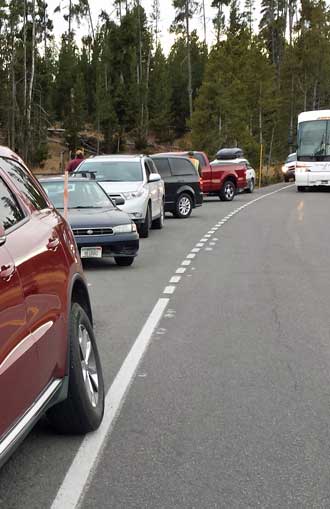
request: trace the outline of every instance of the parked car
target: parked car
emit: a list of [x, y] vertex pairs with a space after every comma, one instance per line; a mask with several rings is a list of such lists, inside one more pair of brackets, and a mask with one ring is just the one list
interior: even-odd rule
[[46, 413], [53, 427], [60, 432], [85, 433], [96, 429], [100, 425], [104, 410], [104, 390], [101, 365], [92, 325], [92, 314], [88, 291], [71, 228], [51, 204], [46, 194], [20, 159], [7, 148], [0, 147], [0, 408], [0, 465], [4, 462], [42, 414]]
[[[115, 206], [97, 181], [78, 177], [69, 179], [68, 188], [68, 219], [73, 231], [79, 250], [81, 259], [112, 257], [119, 266], [128, 266], [132, 264], [139, 248], [139, 237], [135, 223], [131, 219], [129, 215]], [[39, 180], [56, 209], [63, 210], [64, 178], [44, 178]]]
[[289, 154], [283, 166], [282, 167], [282, 171], [285, 183], [290, 181], [290, 179], [295, 179], [295, 171], [297, 159], [297, 155], [296, 153], [292, 153], [290, 154]]
[[193, 208], [200, 207], [203, 202], [203, 196], [200, 185], [200, 177], [197, 170], [192, 162], [189, 158], [177, 155], [172, 153], [166, 154], [156, 154], [151, 157], [156, 166], [165, 183], [165, 211], [173, 213], [173, 215], [179, 218], [186, 218], [190, 216]]
[[177, 155], [193, 157], [199, 161], [200, 183], [201, 189], [204, 195], [213, 196], [218, 196], [223, 201], [230, 201], [234, 199], [235, 194], [244, 190], [247, 186], [246, 175], [246, 166], [238, 163], [229, 163], [217, 161], [211, 164], [206, 154], [200, 151], [191, 151], [189, 152], [176, 152], [173, 154]]
[[238, 163], [244, 165], [246, 169], [246, 185], [245, 190], [250, 193], [254, 192], [256, 181], [256, 173], [249, 161], [244, 157], [243, 149], [237, 148], [225, 148], [218, 151], [216, 155], [215, 163], [218, 163], [220, 161], [224, 161], [227, 163]]
[[94, 173], [96, 179], [114, 202], [123, 210], [128, 213], [137, 226], [140, 236], [144, 238], [148, 237], [150, 228], [162, 229], [164, 221], [164, 203], [165, 195], [164, 184], [151, 159], [146, 156], [128, 156], [109, 155], [105, 156], [97, 156], [83, 161], [75, 172], [81, 174], [85, 171]]

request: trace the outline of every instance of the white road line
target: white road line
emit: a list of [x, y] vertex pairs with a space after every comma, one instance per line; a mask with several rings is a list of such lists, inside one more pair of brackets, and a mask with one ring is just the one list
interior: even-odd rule
[[219, 240], [218, 238], [213, 238], [212, 241], [216, 241], [215, 242]]
[[191, 253], [187, 255], [186, 258], [189, 259], [193, 259], [197, 256], [196, 255], [195, 253]]
[[51, 509], [72, 509], [76, 508], [100, 459], [102, 450], [106, 439], [112, 429], [115, 420], [123, 404], [125, 397], [135, 375], [140, 362], [148, 347], [151, 337], [163, 315], [169, 301], [169, 298], [160, 298], [153, 309], [121, 367], [106, 396], [105, 403], [105, 412], [103, 421], [99, 429], [95, 432], [87, 435], [84, 439], [72, 463], [52, 504]]
[[181, 280], [181, 276], [174, 276], [170, 279], [169, 283], [177, 283]]
[[191, 261], [189, 260], [184, 260], [181, 265], [185, 266], [189, 266], [191, 263]]
[[202, 238], [200, 241], [200, 243], [204, 243], [208, 241], [208, 239], [206, 238]]
[[204, 247], [204, 243], [199, 242], [199, 243], [196, 244], [196, 248], [199, 248]]
[[210, 241], [209, 246], [216, 246], [216, 242], [211, 242]]
[[181, 274], [185, 273], [186, 269], [182, 267], [181, 267], [176, 270], [176, 274]]
[[205, 251], [213, 251], [213, 248], [209, 247], [207, 247], [206, 246]]
[[170, 295], [174, 293], [176, 289], [176, 287], [174, 286], [168, 286], [164, 288], [163, 294], [165, 294]]
[[190, 251], [193, 253], [198, 253], [200, 250], [200, 248], [194, 248]]

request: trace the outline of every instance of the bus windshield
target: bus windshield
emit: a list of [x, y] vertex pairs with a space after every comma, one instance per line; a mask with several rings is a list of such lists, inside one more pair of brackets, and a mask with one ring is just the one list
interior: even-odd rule
[[298, 127], [298, 139], [297, 158], [298, 160], [313, 161], [323, 161], [330, 160], [330, 126], [328, 120], [313, 120], [309, 121], [301, 122]]

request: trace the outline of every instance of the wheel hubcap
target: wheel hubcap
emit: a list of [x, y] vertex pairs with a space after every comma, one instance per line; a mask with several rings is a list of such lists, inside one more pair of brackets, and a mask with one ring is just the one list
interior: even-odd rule
[[179, 210], [180, 214], [184, 216], [189, 214], [191, 208], [191, 204], [189, 198], [185, 197], [184, 197], [180, 199], [179, 204]]
[[94, 352], [92, 343], [88, 332], [86, 328], [83, 324], [79, 324], [79, 342], [81, 362], [81, 366], [83, 378], [87, 395], [93, 407], [97, 406], [99, 394], [98, 390], [99, 388], [99, 382], [96, 364], [95, 354]]
[[233, 196], [234, 192], [233, 187], [232, 188], [231, 184], [227, 184], [225, 188], [225, 195], [227, 198], [231, 198]]

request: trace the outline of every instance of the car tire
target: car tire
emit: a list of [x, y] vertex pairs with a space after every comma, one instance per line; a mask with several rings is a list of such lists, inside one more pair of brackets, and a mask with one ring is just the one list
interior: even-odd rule
[[149, 234], [149, 231], [151, 227], [151, 207], [149, 203], [148, 205], [146, 215], [144, 222], [140, 224], [138, 229], [140, 237], [143, 238], [148, 238]]
[[226, 180], [228, 181], [225, 181], [221, 190], [220, 189], [219, 197], [221, 201], [232, 201], [234, 198], [236, 192], [236, 188], [235, 183], [230, 180]]
[[101, 364], [93, 330], [91, 323], [86, 313], [78, 303], [73, 303], [71, 308], [69, 330], [70, 360], [68, 394], [66, 400], [48, 409], [47, 416], [56, 432], [65, 433], [83, 434], [95, 430], [100, 426], [104, 412], [104, 387]]
[[304, 186], [299, 186], [298, 184], [297, 189], [298, 192], [302, 192], [306, 191], [306, 187]]
[[116, 257], [114, 258], [117, 265], [120, 266], [130, 266], [133, 264], [134, 258], [133, 256], [126, 256], [124, 257]]
[[247, 190], [248, 193], [253, 193], [255, 188], [255, 181], [253, 177], [250, 181], [249, 186]]
[[162, 229], [164, 225], [164, 213], [165, 215], [164, 208], [164, 202], [162, 202], [161, 210], [161, 214], [159, 218], [155, 219], [152, 223], [152, 228], [157, 229]]
[[193, 201], [191, 197], [188, 193], [181, 193], [178, 197], [175, 206], [175, 210], [174, 215], [175, 217], [185, 219], [183, 218], [188, 218], [191, 214], [193, 206]]

